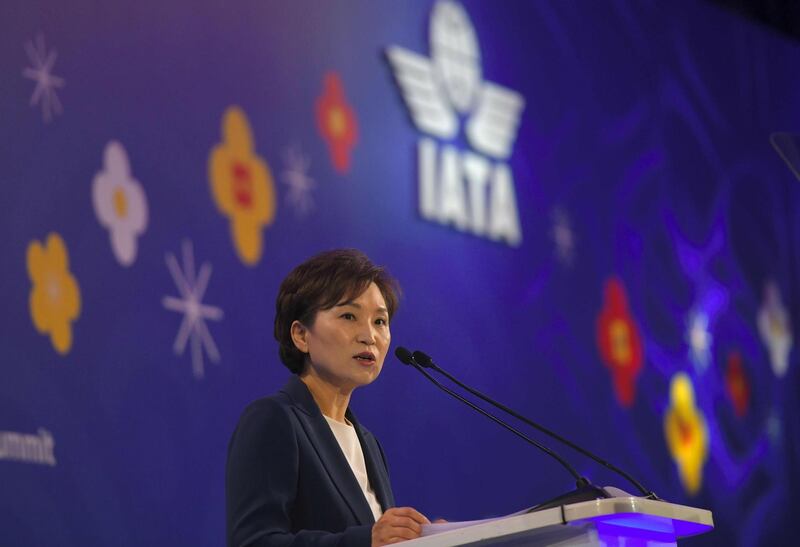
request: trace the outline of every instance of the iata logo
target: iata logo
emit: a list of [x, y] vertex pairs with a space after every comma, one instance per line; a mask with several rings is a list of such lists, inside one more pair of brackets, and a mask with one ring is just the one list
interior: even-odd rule
[[[440, 0], [433, 8], [429, 30], [430, 58], [397, 46], [387, 47], [387, 55], [407, 107], [416, 127], [422, 132], [437, 138], [421, 137], [418, 144], [419, 210], [423, 218], [516, 246], [522, 241], [512, 172], [505, 161], [511, 154], [524, 102], [523, 97], [517, 92], [482, 79], [480, 54], [475, 31], [465, 10], [460, 4], [449, 0]], [[461, 150], [451, 142], [459, 135], [462, 123], [467, 141], [473, 150]]]

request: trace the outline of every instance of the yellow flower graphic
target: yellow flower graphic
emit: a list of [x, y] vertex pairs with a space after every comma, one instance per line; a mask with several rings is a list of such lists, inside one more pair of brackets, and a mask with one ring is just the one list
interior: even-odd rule
[[697, 494], [702, 483], [702, 477], [703, 467], [707, 459], [709, 439], [705, 418], [701, 410], [696, 407], [694, 389], [691, 379], [684, 373], [678, 373], [672, 377], [670, 388], [670, 395], [671, 403], [664, 417], [664, 430], [667, 444], [672, 457], [678, 468], [680, 478], [685, 490], [691, 495]]
[[260, 260], [262, 253], [262, 228], [273, 221], [275, 213], [275, 194], [273, 180], [268, 166], [262, 158], [255, 154], [251, 128], [243, 110], [236, 106], [231, 106], [224, 112], [222, 124], [222, 142], [214, 147], [209, 158], [209, 174], [212, 196], [220, 212], [230, 219], [231, 234], [238, 256], [247, 265], [253, 266]]
[[32, 241], [27, 247], [27, 270], [33, 286], [30, 293], [29, 304], [32, 321], [37, 331], [42, 334], [49, 334], [53, 345], [57, 352], [63, 355], [69, 352], [72, 344], [72, 335], [71, 322], [78, 318], [81, 306], [80, 291], [76, 280], [69, 270], [69, 260], [66, 245], [58, 233], [50, 233], [44, 246], [37, 240]]

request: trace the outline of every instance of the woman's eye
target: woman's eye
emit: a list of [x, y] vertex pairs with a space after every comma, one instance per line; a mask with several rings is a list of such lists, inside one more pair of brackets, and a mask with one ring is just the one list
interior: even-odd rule
[[380, 318], [375, 321], [376, 325], [380, 325], [384, 326], [388, 325], [388, 321], [384, 318]]
[[355, 318], [354, 314], [350, 313], [345, 313], [341, 315], [342, 318], [348, 320], [354, 320]]

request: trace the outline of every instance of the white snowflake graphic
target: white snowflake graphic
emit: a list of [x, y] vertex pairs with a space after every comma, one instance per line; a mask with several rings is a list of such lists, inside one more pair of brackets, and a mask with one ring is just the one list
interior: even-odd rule
[[773, 445], [780, 445], [783, 437], [783, 426], [780, 414], [777, 409], [772, 408], [765, 422], [764, 429], [767, 436]]
[[763, 342], [767, 347], [773, 372], [779, 378], [785, 376], [789, 365], [789, 355], [793, 344], [792, 329], [789, 312], [783, 304], [779, 286], [773, 279], [765, 283], [763, 302], [758, 314], [757, 319], [758, 329]]
[[692, 311], [687, 318], [685, 339], [689, 346], [689, 357], [698, 373], [703, 373], [707, 370], [711, 360], [711, 350], [713, 342], [713, 336], [709, 330], [709, 318], [705, 313], [697, 311]]
[[40, 32], [35, 39], [25, 43], [25, 50], [32, 66], [25, 68], [22, 73], [24, 77], [34, 80], [36, 85], [30, 100], [30, 106], [40, 105], [44, 122], [50, 122], [55, 114], [62, 114], [62, 106], [55, 90], [63, 87], [65, 83], [63, 78], [56, 76], [52, 73], [57, 57], [57, 53], [55, 49], [48, 51], [45, 45], [45, 38]]
[[571, 266], [574, 258], [575, 248], [575, 236], [571, 224], [570, 218], [566, 211], [559, 207], [556, 207], [551, 216], [552, 222], [551, 234], [555, 247], [557, 257], [562, 265], [567, 266]]
[[314, 209], [313, 191], [317, 183], [307, 175], [310, 164], [310, 159], [294, 146], [286, 150], [284, 154], [285, 167], [282, 173], [282, 182], [288, 186], [286, 200], [294, 210], [297, 216], [304, 217]]
[[173, 348], [176, 355], [182, 355], [189, 340], [191, 341], [191, 353], [193, 373], [196, 379], [202, 379], [204, 374], [203, 349], [213, 363], [219, 362], [220, 358], [219, 352], [204, 320], [220, 321], [224, 316], [221, 308], [204, 304], [202, 302], [212, 271], [211, 265], [207, 262], [203, 263], [196, 278], [195, 273], [193, 250], [191, 241], [185, 240], [182, 245], [182, 270], [175, 256], [167, 252], [166, 259], [167, 266], [181, 297], [163, 296], [162, 303], [166, 309], [184, 314], [183, 320], [176, 336]]

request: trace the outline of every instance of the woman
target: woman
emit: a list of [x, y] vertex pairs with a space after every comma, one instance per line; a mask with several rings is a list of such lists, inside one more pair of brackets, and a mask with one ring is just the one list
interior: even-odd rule
[[281, 361], [294, 375], [278, 394], [255, 401], [246, 408], [230, 441], [226, 473], [227, 531], [229, 547], [279, 545], [378, 546], [418, 537], [428, 519], [412, 508], [395, 508], [384, 454], [376, 439], [360, 424], [348, 407], [353, 391], [374, 381], [379, 375], [390, 344], [390, 321], [397, 307], [397, 282], [382, 268], [374, 265], [363, 253], [355, 250], [336, 250], [317, 255], [294, 269], [281, 284], [276, 303], [274, 334], [278, 342]]

